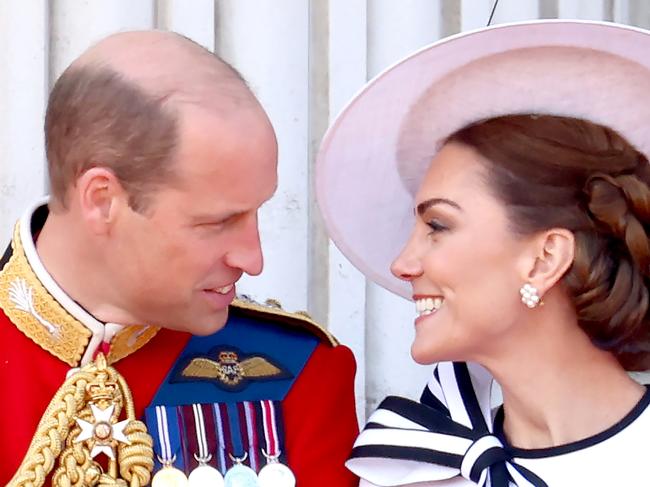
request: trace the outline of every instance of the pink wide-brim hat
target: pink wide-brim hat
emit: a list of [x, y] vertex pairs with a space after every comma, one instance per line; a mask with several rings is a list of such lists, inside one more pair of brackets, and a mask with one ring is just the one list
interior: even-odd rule
[[388, 69], [368, 83], [340, 113], [324, 137], [317, 160], [316, 185], [318, 202], [330, 237], [346, 257], [367, 277], [390, 291], [411, 299], [410, 285], [391, 275], [390, 266], [405, 244], [414, 224], [414, 195], [423, 176], [444, 139], [459, 129], [478, 120], [508, 114], [536, 113], [583, 118], [613, 128], [647, 156], [650, 152], [650, 31], [612, 23], [556, 20], [500, 25], [446, 38], [420, 50]]

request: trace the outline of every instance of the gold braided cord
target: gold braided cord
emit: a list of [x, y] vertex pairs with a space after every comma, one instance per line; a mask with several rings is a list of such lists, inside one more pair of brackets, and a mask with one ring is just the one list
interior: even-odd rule
[[140, 421], [133, 421], [126, 427], [126, 434], [130, 441], [131, 445], [121, 444], [118, 447], [118, 453], [120, 456], [120, 475], [126, 480], [130, 482], [131, 487], [141, 487], [149, 484], [154, 466], [153, 455], [153, 441], [151, 437], [147, 432], [146, 425]]
[[43, 485], [61, 451], [70, 429], [74, 417], [83, 406], [87, 383], [94, 377], [86, 370], [81, 370], [64, 382], [51, 401], [40, 421], [27, 453], [18, 470], [7, 487], [37, 487]]
[[[135, 418], [135, 410], [131, 393], [123, 377], [112, 367], [107, 366], [105, 357], [100, 353], [95, 362], [87, 365], [69, 377], [56, 393], [40, 421], [25, 458], [7, 487], [39, 487], [43, 485], [58, 459], [58, 467], [52, 476], [52, 485], [58, 487], [142, 487], [149, 483], [153, 466], [153, 442], [144, 424]], [[122, 432], [128, 441], [122, 442], [114, 439], [112, 433], [108, 440], [100, 445], [109, 445], [116, 458], [109, 461], [108, 471], [104, 472], [101, 465], [92, 459], [91, 450], [99, 440], [94, 428], [92, 437], [80, 437], [81, 429], [77, 421], [97, 424], [91, 405], [103, 411], [109, 411], [109, 407], [113, 408], [110, 423], [116, 424], [123, 409], [126, 415]]]
[[79, 443], [65, 449], [59, 460], [60, 467], [54, 473], [52, 481], [52, 485], [61, 487], [66, 486], [79, 486], [88, 485], [89, 481], [96, 481], [101, 473], [101, 469], [96, 467], [87, 450]]

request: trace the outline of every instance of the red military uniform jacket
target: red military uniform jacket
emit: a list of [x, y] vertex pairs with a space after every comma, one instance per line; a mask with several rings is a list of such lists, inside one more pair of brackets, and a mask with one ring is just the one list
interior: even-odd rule
[[[70, 370], [92, 360], [97, 350], [107, 351], [107, 360], [126, 380], [132, 392], [137, 416], [140, 418], [191, 338], [190, 334], [151, 327], [127, 327], [99, 322], [81, 308], [59, 288], [40, 263], [33, 243], [32, 230], [38, 229], [38, 219], [44, 220], [47, 211], [42, 206], [33, 217], [29, 213], [18, 225], [11, 245], [0, 264], [0, 486], [11, 480], [27, 452], [41, 417]], [[307, 320], [297, 320], [282, 312], [268, 313], [279, 330], [300, 327], [319, 338], [282, 401], [286, 455], [300, 487], [356, 487], [358, 480], [343, 466], [358, 431], [355, 413], [353, 383], [356, 363], [350, 351]], [[243, 308], [254, 308], [263, 321], [264, 315], [259, 306], [243, 304]]]

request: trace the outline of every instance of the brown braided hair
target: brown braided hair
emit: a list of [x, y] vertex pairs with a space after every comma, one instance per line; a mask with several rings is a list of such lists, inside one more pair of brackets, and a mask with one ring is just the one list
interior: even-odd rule
[[473, 148], [488, 161], [486, 178], [488, 185], [508, 209], [512, 230], [522, 236], [555, 227], [568, 229], [575, 234], [575, 257], [571, 267], [563, 277], [562, 284], [572, 298], [579, 324], [596, 346], [613, 353], [626, 370], [645, 370], [650, 368], [650, 335], [648, 279], [650, 275], [650, 243], [648, 237], [650, 222], [650, 170], [647, 159], [620, 135], [607, 127], [579, 119], [546, 115], [512, 115], [493, 118], [472, 124], [451, 135], [446, 141], [460, 143]]

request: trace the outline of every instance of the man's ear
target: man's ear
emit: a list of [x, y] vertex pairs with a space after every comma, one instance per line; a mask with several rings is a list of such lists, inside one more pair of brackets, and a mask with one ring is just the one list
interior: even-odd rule
[[123, 205], [128, 203], [128, 195], [113, 172], [109, 169], [104, 167], [92, 167], [79, 176], [73, 189], [82, 217], [88, 224], [92, 232], [96, 234], [105, 234], [109, 232], [110, 228]]
[[531, 241], [531, 257], [528, 261], [528, 268], [524, 270], [524, 281], [532, 284], [538, 291], [541, 297], [561, 279], [573, 263], [575, 250], [575, 238], [573, 232], [563, 228], [553, 228], [536, 234]]

